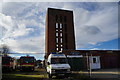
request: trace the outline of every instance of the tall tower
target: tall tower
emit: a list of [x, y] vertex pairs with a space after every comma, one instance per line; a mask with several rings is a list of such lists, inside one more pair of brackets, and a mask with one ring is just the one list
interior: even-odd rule
[[46, 32], [45, 45], [45, 49], [46, 57], [49, 53], [54, 52], [58, 52], [64, 50], [75, 50], [75, 39], [74, 30], [73, 15], [73, 11], [64, 10], [58, 9], [48, 8], [46, 18]]

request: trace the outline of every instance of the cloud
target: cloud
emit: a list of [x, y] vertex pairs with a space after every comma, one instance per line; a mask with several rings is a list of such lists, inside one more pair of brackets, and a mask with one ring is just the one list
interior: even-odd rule
[[108, 41], [114, 39], [116, 39], [118, 36], [118, 23], [117, 19], [118, 15], [117, 8], [117, 3], [88, 3], [90, 2], [86, 3], [70, 2], [66, 3], [62, 2], [57, 3], [57, 2], [52, 3], [48, 2], [37, 3], [25, 2], [17, 3], [9, 2], [3, 4], [3, 13], [0, 14], [0, 17], [3, 17], [3, 19], [0, 19], [0, 26], [6, 30], [4, 30], [5, 34], [3, 38], [2, 36], [2, 38], [7, 44], [11, 46], [11, 50], [12, 49], [16, 52], [39, 52], [44, 53], [45, 43], [45, 23], [46, 11], [48, 7], [57, 8], [62, 9], [73, 10], [74, 15], [74, 19], [75, 33], [77, 49], [84, 48], [88, 48], [90, 44], [91, 45], [96, 45], [101, 42]]
[[[0, 25], [3, 27], [1, 28], [3, 32], [5, 32], [3, 36], [1, 36], [1, 44], [5, 43], [6, 44], [10, 46], [11, 52], [28, 53], [44, 53], [44, 47], [45, 42], [43, 41], [45, 41], [44, 34], [45, 36], [44, 31], [45, 29], [44, 24], [45, 24], [43, 20], [46, 20], [42, 17], [44, 17], [44, 15], [40, 16], [36, 15], [40, 13], [35, 14], [34, 8], [35, 7], [29, 6], [33, 4], [32, 2], [30, 5], [28, 3], [27, 6], [23, 7], [21, 7], [21, 5], [25, 5], [24, 3], [20, 4], [22, 3], [15, 3], [17, 4], [11, 3], [7, 3], [5, 4], [4, 5], [4, 10], [3, 12], [4, 14], [1, 13], [0, 16], [4, 19], [0, 19], [1, 21], [0, 20]], [[27, 12], [26, 10], [30, 8], [31, 7], [33, 8], [31, 10]], [[27, 16], [29, 12], [30, 13], [33, 14], [28, 16]], [[45, 54], [40, 55], [43, 57], [44, 55]], [[3, 28], [7, 30], [6, 31], [4, 30], [3, 29]], [[19, 6], [16, 8], [14, 7]], [[5, 5], [8, 4], [8, 6]], [[14, 11], [11, 10], [14, 9]], [[35, 10], [37, 11], [36, 8]], [[26, 14], [23, 14], [24, 13]]]
[[13, 32], [12, 36], [15, 37], [24, 36], [30, 34], [28, 33], [35, 30], [31, 28], [27, 28], [26, 29], [25, 24], [18, 24], [18, 29]]
[[73, 0], [75, 1], [71, 0], [2, 0], [5, 2], [118, 2], [120, 0]]
[[6, 39], [7, 45], [9, 45], [9, 46], [12, 51], [13, 52], [26, 53], [44, 53], [44, 43], [45, 45], [44, 40], [45, 42], [44, 37], [30, 37], [28, 38], [20, 39], [16, 39], [10, 38]]
[[2, 1], [0, 1], [0, 14], [2, 11]]
[[86, 26], [86, 24], [83, 28], [83, 29], [87, 35], [93, 35], [100, 34], [101, 30], [100, 32], [100, 29], [95, 26]]
[[1, 33], [1, 38], [3, 38], [4, 36], [4, 38], [9, 35], [11, 34], [11, 32], [13, 29], [14, 24], [12, 20], [11, 16], [7, 16], [1, 13], [0, 14], [0, 18], [1, 16], [0, 21], [0, 25], [1, 29], [0, 27], [1, 31], [0, 29]]
[[[86, 49], [89, 44], [92, 45], [97, 45], [97, 43], [111, 40], [118, 38], [118, 22], [117, 18], [118, 18], [117, 4], [115, 2], [114, 4], [108, 3], [98, 3], [99, 8], [98, 9], [93, 11], [89, 11], [85, 9], [80, 10], [79, 8], [75, 10], [75, 27], [76, 35], [77, 49], [81, 48], [85, 48], [86, 46]], [[95, 34], [96, 33], [98, 34]]]

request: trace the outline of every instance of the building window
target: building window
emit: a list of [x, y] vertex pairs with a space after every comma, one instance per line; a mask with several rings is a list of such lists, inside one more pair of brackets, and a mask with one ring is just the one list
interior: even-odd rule
[[58, 51], [58, 48], [55, 49]]
[[61, 46], [62, 47], [63, 47], [62, 43]]
[[56, 38], [56, 43], [58, 43], [58, 38]]
[[97, 58], [93, 58], [93, 63], [97, 63]]
[[56, 23], [56, 28], [58, 28], [58, 23]]
[[56, 32], [58, 32], [58, 29], [56, 29]]
[[62, 29], [59, 31], [62, 32]]
[[64, 48], [61, 48], [61, 52], [63, 49]]
[[62, 33], [60, 33], [60, 37], [62, 37]]
[[62, 29], [62, 23], [60, 23], [60, 29]]
[[58, 37], [58, 32], [56, 32], [56, 37]]
[[62, 38], [60, 38], [60, 42], [62, 43]]
[[58, 47], [58, 44], [56, 44], [56, 47]]

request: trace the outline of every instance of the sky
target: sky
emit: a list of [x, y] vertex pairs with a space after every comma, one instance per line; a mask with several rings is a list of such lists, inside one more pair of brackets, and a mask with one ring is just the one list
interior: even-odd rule
[[[76, 46], [76, 50], [118, 50], [118, 42], [119, 38], [118, 31], [118, 3], [116, 2], [2, 2], [4, 3], [0, 3], [0, 45], [3, 44], [7, 44], [11, 50], [11, 52], [20, 53], [37, 53], [35, 54], [30, 54], [36, 56], [36, 58], [42, 59], [44, 58], [45, 46], [45, 20], [47, 8], [54, 8], [66, 10], [72, 10], [74, 15], [74, 20], [75, 36]], [[15, 55], [18, 57], [21, 55], [17, 54]], [[36, 54], [39, 53], [41, 54]]]

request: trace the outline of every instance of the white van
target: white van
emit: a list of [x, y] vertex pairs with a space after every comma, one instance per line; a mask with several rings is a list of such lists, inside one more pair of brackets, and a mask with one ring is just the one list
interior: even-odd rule
[[60, 53], [52, 53], [48, 56], [47, 65], [47, 71], [49, 78], [53, 78], [51, 77], [54, 76], [64, 75], [68, 77], [71, 72], [70, 70], [70, 66], [67, 61], [67, 59], [65, 55], [66, 54]]

